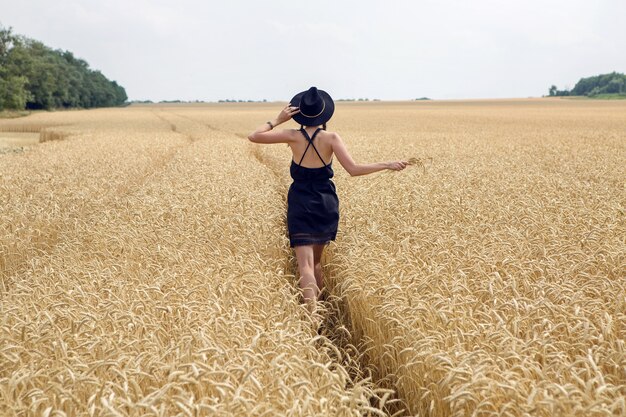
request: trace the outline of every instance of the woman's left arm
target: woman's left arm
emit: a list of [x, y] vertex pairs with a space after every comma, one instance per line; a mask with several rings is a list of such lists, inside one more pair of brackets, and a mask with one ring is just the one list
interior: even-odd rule
[[253, 142], [265, 144], [284, 143], [288, 143], [294, 136], [287, 130], [281, 130], [273, 131], [277, 126], [291, 119], [291, 117], [299, 112], [299, 108], [288, 105], [280, 112], [277, 118], [258, 127], [255, 131], [248, 135], [248, 139]]

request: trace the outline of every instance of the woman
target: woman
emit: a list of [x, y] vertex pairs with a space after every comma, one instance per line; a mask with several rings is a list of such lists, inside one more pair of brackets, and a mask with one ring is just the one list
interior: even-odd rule
[[[263, 144], [288, 143], [293, 153], [290, 170], [293, 181], [288, 194], [288, 211], [287, 216], [290, 245], [295, 251], [300, 277], [299, 284], [309, 308], [313, 309], [323, 283], [320, 262], [325, 245], [335, 240], [339, 218], [338, 201], [334, 183], [330, 180], [333, 176], [332, 161], [333, 154], [351, 176], [364, 175], [387, 169], [399, 171], [406, 167], [407, 162], [401, 161], [383, 162], [368, 164], [358, 164], [354, 162], [340, 136], [336, 133], [326, 131], [326, 123], [334, 114], [334, 102], [327, 92], [312, 87], [307, 91], [301, 92], [293, 97], [289, 105], [282, 110], [275, 120], [266, 122], [247, 137], [250, 141]], [[278, 126], [292, 118], [301, 125], [300, 129], [273, 130]]]

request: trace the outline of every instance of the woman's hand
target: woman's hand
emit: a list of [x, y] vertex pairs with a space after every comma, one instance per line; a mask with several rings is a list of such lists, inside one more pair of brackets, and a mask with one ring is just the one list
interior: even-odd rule
[[405, 161], [390, 161], [392, 162], [387, 162], [387, 169], [392, 170], [399, 171], [405, 169], [408, 163]]
[[297, 114], [299, 112], [299, 108], [294, 106], [288, 105], [280, 112], [276, 119], [276, 121], [275, 125], [281, 124], [287, 121], [293, 117], [293, 115]]

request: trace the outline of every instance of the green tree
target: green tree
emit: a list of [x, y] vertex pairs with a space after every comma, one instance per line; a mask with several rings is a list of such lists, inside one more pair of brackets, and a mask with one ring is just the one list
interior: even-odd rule
[[28, 100], [29, 100], [30, 96], [29, 92], [25, 89], [26, 82], [26, 78], [22, 76], [11, 76], [6, 78], [1, 76], [0, 81], [0, 110], [5, 109], [24, 109]]
[[615, 72], [604, 74], [590, 77], [581, 78], [572, 90], [572, 95], [584, 95], [591, 96], [599, 94], [616, 93], [626, 93], [626, 75]]
[[76, 58], [70, 51], [54, 50], [35, 40], [13, 34], [11, 28], [5, 29], [0, 26], [0, 106], [7, 108], [51, 109], [55, 108], [116, 106], [126, 103], [127, 97], [125, 89], [114, 81], [109, 80], [99, 71], [90, 69], [86, 61]]
[[18, 42], [18, 38], [13, 34], [11, 28], [4, 28], [0, 27], [0, 110], [5, 109], [23, 109], [30, 95], [26, 88], [27, 78], [10, 71], [8, 65], [11, 51]]
[[12, 33], [12, 28], [4, 28], [0, 25], [0, 64], [3, 64], [2, 60], [7, 54], [13, 45], [15, 37]]
[[549, 96], [554, 96], [556, 95], [557, 87], [554, 85], [552, 85], [549, 90]]
[[606, 86], [605, 89], [606, 93], [615, 94], [626, 92], [624, 90], [625, 82], [624, 78], [613, 77]]

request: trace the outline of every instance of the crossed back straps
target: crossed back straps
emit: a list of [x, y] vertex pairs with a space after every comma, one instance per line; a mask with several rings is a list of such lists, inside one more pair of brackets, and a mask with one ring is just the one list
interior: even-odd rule
[[317, 128], [311, 138], [304, 128], [303, 126], [300, 130], [304, 136], [308, 143], [306, 148], [298, 164], [300, 166], [310, 146], [313, 146], [313, 148], [324, 165], [325, 168], [327, 165], [323, 159], [315, 146], [313, 142], [316, 136], [322, 128]]

